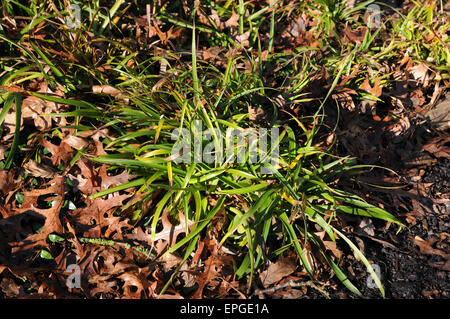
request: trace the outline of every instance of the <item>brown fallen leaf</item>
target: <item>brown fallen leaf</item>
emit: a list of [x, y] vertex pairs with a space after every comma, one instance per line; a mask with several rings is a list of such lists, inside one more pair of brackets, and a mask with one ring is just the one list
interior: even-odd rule
[[408, 117], [404, 116], [399, 121], [392, 125], [388, 127], [388, 129], [394, 136], [398, 136], [402, 135], [406, 132], [407, 132], [410, 127], [410, 123]]
[[362, 101], [361, 108], [362, 112], [365, 113], [369, 113], [369, 111], [371, 111], [373, 115], [375, 112], [374, 107], [378, 101], [374, 98], [376, 98], [380, 97], [382, 93], [382, 89], [380, 86], [380, 82], [381, 82], [380, 78], [375, 78], [373, 87], [370, 86], [368, 77], [366, 78], [360, 87], [360, 88], [368, 93], [374, 97], [366, 97], [366, 100]]
[[450, 98], [447, 98], [425, 114], [425, 117], [429, 119], [431, 123], [432, 126], [436, 129], [441, 131], [445, 131], [450, 128]]
[[126, 170], [122, 171], [120, 174], [116, 175], [108, 175], [106, 167], [106, 165], [102, 165], [99, 170], [98, 173], [98, 177], [100, 177], [101, 181], [98, 186], [99, 186], [101, 190], [105, 190], [111, 187], [116, 186], [127, 183], [128, 182], [136, 176], [134, 175], [129, 174]]
[[304, 18], [300, 16], [297, 20], [292, 22], [289, 27], [288, 30], [285, 30], [293, 37], [297, 37], [302, 33], [306, 32], [306, 26], [307, 28], [306, 22]]
[[361, 43], [364, 39], [365, 35], [367, 31], [367, 27], [361, 27], [357, 29], [353, 29], [347, 25], [344, 28], [343, 32], [344, 38], [343, 36], [344, 42], [351, 43]]
[[148, 294], [147, 291], [150, 285], [146, 279], [144, 274], [140, 273], [138, 269], [133, 269], [132, 271], [128, 270], [117, 277], [117, 279], [120, 279], [124, 281], [123, 290], [124, 294], [120, 297], [127, 299], [131, 298], [135, 299], [148, 298]]
[[420, 236], [415, 236], [414, 239], [414, 243], [419, 247], [420, 251], [422, 254], [431, 255], [438, 255], [442, 257], [447, 260], [449, 260], [450, 258], [450, 254], [448, 254], [438, 249], [433, 248], [432, 245], [434, 244], [435, 240], [431, 239], [430, 241], [426, 241], [419, 237]]
[[450, 148], [448, 147], [440, 147], [435, 143], [430, 143], [422, 147], [422, 149], [432, 154], [436, 157], [438, 158], [440, 157], [450, 159]]
[[374, 236], [375, 234], [375, 227], [371, 219], [363, 217], [361, 219], [357, 228], [357, 231], [362, 232], [362, 233], [370, 236]]
[[67, 143], [64, 138], [58, 146], [54, 144], [42, 137], [39, 137], [39, 144], [46, 148], [52, 155], [51, 158], [52, 163], [54, 166], [58, 166], [62, 163], [65, 164], [69, 162], [73, 157], [76, 151]]
[[422, 62], [418, 64], [408, 69], [408, 70], [415, 80], [420, 84], [424, 85], [424, 87], [428, 87], [428, 81], [429, 77], [428, 75], [429, 69], [427, 65]]
[[[35, 189], [24, 192], [24, 201], [20, 207], [15, 210], [17, 215], [18, 214], [32, 211], [45, 218], [44, 225], [39, 233], [30, 235], [23, 239], [23, 240], [12, 243], [13, 248], [12, 251], [13, 254], [21, 251], [30, 249], [36, 246], [47, 247], [48, 245], [46, 240], [48, 235], [52, 233], [62, 233], [63, 229], [59, 215], [60, 211], [63, 206], [65, 193], [64, 186], [64, 177], [59, 176], [48, 183], [49, 187], [41, 189]], [[56, 194], [53, 198], [55, 201], [51, 208], [45, 209], [37, 208], [38, 206], [37, 202], [40, 196], [52, 195]]]
[[96, 85], [92, 86], [92, 92], [95, 93], [99, 93], [109, 95], [116, 98], [122, 98], [126, 96], [126, 94], [119, 90], [109, 85]]
[[4, 159], [5, 158], [4, 155], [5, 153], [8, 149], [8, 147], [4, 145], [0, 145], [0, 161]]
[[222, 28], [222, 21], [221, 23], [220, 18], [216, 10], [212, 9], [211, 10], [211, 14], [207, 16], [213, 21], [218, 28]]
[[[175, 244], [177, 237], [181, 234], [186, 232], [186, 223], [184, 215], [179, 211], [179, 224], [175, 226], [169, 220], [166, 209], [165, 211], [164, 209], [161, 218], [161, 222], [163, 226], [163, 230], [156, 232], [154, 241], [151, 234], [143, 231], [138, 228], [134, 229], [132, 234], [127, 234], [126, 238], [147, 242], [148, 246], [153, 246], [157, 242], [161, 240], [165, 241], [165, 245], [170, 247]], [[195, 223], [188, 219], [188, 227], [191, 228]]]
[[197, 291], [193, 294], [192, 299], [202, 299], [203, 295], [203, 291], [205, 287], [209, 284], [211, 280], [219, 275], [219, 271], [221, 267], [220, 264], [220, 258], [218, 258], [218, 249], [217, 245], [213, 245], [211, 249], [211, 254], [208, 258], [205, 263], [204, 271], [196, 278], [197, 284], [198, 282], [198, 287]]
[[322, 241], [322, 242], [327, 250], [330, 250], [335, 257], [337, 258], [341, 258], [342, 254], [341, 250], [338, 249], [337, 246], [336, 242], [330, 241]]
[[223, 30], [223, 28], [235, 27], [239, 26], [239, 19], [240, 15], [238, 14], [233, 10], [232, 11], [232, 16], [221, 26]]
[[30, 159], [22, 166], [25, 170], [25, 172], [35, 177], [50, 178], [54, 178], [59, 175], [60, 175], [60, 172], [56, 169], [48, 165], [42, 163], [38, 163], [35, 161], [31, 159]]
[[12, 170], [7, 171], [5, 170], [0, 170], [0, 192], [4, 195], [8, 194], [15, 186], [14, 177], [14, 171]]
[[267, 116], [264, 110], [260, 107], [256, 106], [251, 106], [249, 103], [248, 105], [248, 109], [249, 117], [250, 121], [255, 122], [255, 121], [261, 123], [266, 121], [267, 120]]
[[352, 98], [350, 94], [346, 92], [341, 92], [333, 94], [332, 93], [332, 98], [344, 109], [348, 110], [349, 111], [354, 111], [355, 109], [355, 105]]
[[285, 277], [291, 274], [295, 271], [297, 267], [294, 261], [289, 259], [286, 258], [278, 260], [276, 263], [269, 262], [269, 267], [258, 276], [264, 288], [266, 288], [278, 282]]
[[360, 88], [370, 94], [375, 97], [377, 97], [381, 96], [382, 90], [382, 89], [380, 86], [380, 82], [381, 82], [380, 78], [375, 78], [373, 87], [370, 86], [368, 77], [366, 78], [362, 84]]
[[236, 43], [241, 45], [243, 47], [248, 47], [250, 43], [249, 42], [250, 31], [246, 31], [248, 32], [234, 36], [233, 38], [236, 42]]
[[163, 268], [165, 272], [169, 272], [171, 269], [180, 265], [183, 260], [182, 258], [174, 254], [169, 253], [162, 256], [161, 259], [163, 263]]
[[28, 97], [22, 101], [22, 115], [23, 121], [28, 122], [33, 122], [35, 126], [38, 130], [43, 131], [51, 128], [52, 122], [52, 117], [42, 115], [56, 112], [57, 107], [54, 102], [46, 101], [33, 97]]
[[5, 277], [0, 283], [0, 290], [5, 294], [7, 298], [18, 298], [23, 296], [24, 294], [24, 287], [20, 285], [17, 284], [13, 279]]
[[[43, 131], [49, 129], [52, 125], [52, 121], [56, 122], [59, 125], [65, 125], [66, 121], [64, 117], [57, 118], [48, 116], [44, 116], [44, 114], [58, 113], [65, 108], [61, 105], [51, 101], [44, 100], [34, 96], [29, 96], [30, 93], [16, 86], [2, 87], [8, 91], [19, 92], [26, 96], [22, 101], [22, 114], [20, 126], [23, 128], [24, 123], [32, 123], [38, 130]], [[16, 122], [15, 105], [14, 105], [5, 117], [2, 127], [6, 128], [7, 132], [3, 137], [4, 140], [10, 140], [14, 135]], [[54, 92], [49, 88], [45, 81], [43, 81], [38, 85], [39, 87], [36, 93], [55, 95], [62, 98], [65, 95], [58, 90]]]
[[113, 216], [112, 214], [115, 209], [123, 205], [123, 202], [131, 196], [131, 194], [126, 194], [122, 195], [112, 196], [106, 199], [96, 198], [93, 200], [86, 200], [87, 207], [78, 209], [71, 212], [70, 213], [75, 229], [85, 237], [96, 238], [110, 238], [119, 240], [123, 240], [123, 228], [129, 228], [130, 226], [127, 221], [118, 216]]
[[66, 135], [63, 139], [63, 142], [67, 144], [73, 148], [78, 149], [82, 149], [82, 148], [87, 146], [88, 144], [89, 143], [85, 140], [79, 137], [73, 136], [72, 134], [73, 130], [69, 130], [71, 131], [66, 131]]

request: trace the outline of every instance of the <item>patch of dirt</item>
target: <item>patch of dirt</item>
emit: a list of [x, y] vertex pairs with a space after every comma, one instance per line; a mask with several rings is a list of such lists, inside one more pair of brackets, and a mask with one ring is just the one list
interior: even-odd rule
[[[433, 144], [441, 138], [448, 139], [448, 133], [435, 131], [427, 124], [411, 117], [409, 127], [395, 139], [386, 138], [390, 134], [386, 124], [374, 121], [364, 115], [355, 115], [349, 123], [354, 126], [343, 135], [344, 149], [359, 158], [363, 164], [374, 164], [395, 169], [401, 175], [398, 179], [387, 172], [382, 174], [386, 180], [395, 181], [402, 185], [401, 190], [393, 190], [371, 189], [372, 201], [384, 204], [386, 209], [401, 219], [406, 226], [397, 233], [393, 224], [388, 229], [385, 223], [374, 221], [374, 232], [373, 236], [348, 234], [351, 239], [356, 242], [369, 261], [380, 268], [382, 281], [388, 298], [414, 299], [433, 298], [450, 298], [450, 201], [449, 197], [450, 183], [450, 163], [447, 143]], [[376, 288], [370, 288], [371, 279], [364, 265], [351, 256], [349, 249], [342, 268], [351, 274], [350, 278], [365, 296], [376, 298], [381, 296]], [[332, 298], [352, 298], [351, 293], [330, 291]], [[346, 218], [348, 224], [356, 230], [360, 219]], [[358, 149], [356, 141], [367, 137], [365, 149]], [[376, 175], [378, 180], [382, 180], [379, 173], [372, 172], [366, 176], [368, 181]], [[402, 156], [406, 149], [415, 156], [413, 160]], [[354, 131], [370, 133], [365, 137], [358, 136]], [[365, 159], [378, 159], [369, 163]], [[428, 152], [431, 148], [440, 152]], [[371, 156], [362, 156], [371, 152]], [[366, 190], [371, 188], [362, 186]]]

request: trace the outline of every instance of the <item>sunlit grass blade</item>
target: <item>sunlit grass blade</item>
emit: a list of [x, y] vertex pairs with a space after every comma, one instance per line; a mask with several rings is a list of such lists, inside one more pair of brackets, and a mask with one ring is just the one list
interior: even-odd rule
[[17, 150], [19, 141], [20, 130], [22, 118], [22, 97], [20, 93], [14, 93], [13, 96], [14, 96], [15, 110], [16, 117], [15, 118], [15, 131], [11, 148], [7, 158], [6, 157], [5, 165], [5, 169], [9, 170], [14, 160], [14, 156]]

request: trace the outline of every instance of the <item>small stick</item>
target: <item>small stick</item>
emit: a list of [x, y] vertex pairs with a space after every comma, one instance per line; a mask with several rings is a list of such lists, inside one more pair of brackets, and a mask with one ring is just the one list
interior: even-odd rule
[[255, 295], [261, 295], [265, 293], [272, 293], [278, 290], [283, 289], [289, 287], [297, 287], [308, 286], [317, 290], [325, 296], [329, 298], [329, 297], [324, 290], [318, 287], [311, 281], [301, 282], [297, 282], [293, 280], [291, 280], [286, 283], [277, 285], [273, 287], [265, 289], [258, 289], [253, 293], [253, 297]]

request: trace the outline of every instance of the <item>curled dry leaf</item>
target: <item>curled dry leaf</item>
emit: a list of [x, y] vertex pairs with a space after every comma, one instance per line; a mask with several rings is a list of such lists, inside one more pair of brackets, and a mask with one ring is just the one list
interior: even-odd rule
[[[81, 283], [90, 283], [83, 288], [86, 293], [92, 297], [101, 297], [106, 296], [111, 297], [140, 298], [149, 296], [148, 291], [150, 284], [147, 279], [154, 266], [150, 266], [142, 268], [137, 265], [134, 260], [134, 256], [130, 250], [124, 250], [119, 248], [106, 246], [96, 246], [86, 245], [79, 259], [78, 265], [80, 266], [83, 279]], [[124, 293], [119, 292], [121, 287]]]
[[359, 223], [357, 230], [362, 233], [371, 236], [375, 236], [375, 227], [371, 219], [364, 217], [363, 217]]
[[115, 98], [123, 98], [127, 96], [127, 94], [111, 86], [107, 85], [96, 85], [92, 86], [92, 92], [95, 93], [99, 93], [109, 95]]
[[291, 36], [296, 37], [300, 36], [301, 34], [302, 33], [306, 31], [306, 26], [307, 26], [306, 22], [304, 18], [300, 16], [297, 20], [292, 22], [289, 27], [287, 31], [288, 32], [289, 32]]
[[0, 161], [4, 159], [5, 157], [4, 158], [4, 154], [8, 149], [8, 147], [3, 145], [0, 145]]
[[341, 258], [342, 254], [342, 253], [337, 247], [337, 246], [336, 242], [330, 241], [322, 241], [326, 249], [332, 252], [333, 255], [337, 258]]
[[42, 116], [45, 114], [52, 113], [56, 111], [56, 104], [53, 102], [46, 101], [33, 97], [29, 97], [24, 99], [22, 103], [22, 116], [25, 123], [29, 122], [33, 122], [35, 126], [38, 130], [43, 131], [51, 128], [52, 122], [52, 118], [48, 116]]
[[108, 175], [106, 168], [106, 165], [102, 165], [99, 170], [98, 175], [101, 179], [101, 181], [99, 184], [100, 188], [103, 190], [107, 189], [113, 186], [117, 186], [128, 182], [133, 178], [136, 176], [130, 174], [125, 170], [119, 174], [117, 175]]
[[261, 107], [255, 106], [248, 104], [248, 109], [249, 117], [250, 121], [255, 122], [263, 122], [267, 120], [267, 116], [265, 112]]
[[85, 159], [80, 159], [76, 164], [80, 169], [81, 172], [75, 175], [69, 174], [68, 175], [74, 185], [74, 190], [80, 190], [84, 194], [88, 196], [92, 195], [100, 191], [129, 182], [136, 175], [130, 175], [127, 171], [123, 171], [117, 175], [108, 175], [106, 165], [101, 166], [96, 168], [93, 163]]
[[66, 135], [63, 139], [64, 142], [73, 148], [77, 149], [81, 149], [89, 144], [88, 143], [88, 142], [83, 139], [79, 137], [74, 136], [70, 133], [68, 131]]
[[130, 298], [137, 299], [149, 297], [147, 291], [149, 287], [149, 284], [144, 275], [139, 273], [136, 269], [135, 271], [128, 271], [121, 274], [116, 278], [123, 280], [124, 282], [123, 288], [124, 292], [122, 298]]
[[215, 25], [221, 28], [222, 27], [219, 15], [218, 15], [216, 10], [212, 9], [211, 10], [211, 15], [208, 16], [210, 20], [211, 19], [215, 24]]
[[442, 138], [438, 137], [428, 141], [428, 143], [422, 147], [422, 151], [423, 150], [428, 152], [437, 158], [445, 158], [450, 159], [450, 147], [446, 146], [450, 141], [450, 137], [446, 137]]

